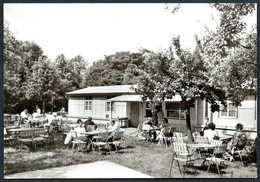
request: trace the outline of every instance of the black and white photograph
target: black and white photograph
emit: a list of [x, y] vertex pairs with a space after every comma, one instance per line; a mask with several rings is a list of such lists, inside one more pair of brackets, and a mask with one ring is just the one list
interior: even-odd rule
[[97, 3], [64, 3], [59, 3], [3, 3], [3, 59], [2, 63], [3, 71], [3, 159], [2, 173], [5, 180], [12, 179], [100, 179], [182, 179], [215, 178], [219, 179], [246, 178], [257, 178], [257, 18], [257, 3]]

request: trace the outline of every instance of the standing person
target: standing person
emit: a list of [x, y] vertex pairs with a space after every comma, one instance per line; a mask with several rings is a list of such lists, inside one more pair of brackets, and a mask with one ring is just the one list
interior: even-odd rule
[[218, 132], [215, 130], [215, 126], [216, 127], [214, 123], [212, 123], [212, 122], [208, 124], [208, 128], [210, 129], [206, 129], [204, 132], [204, 137], [207, 137], [209, 142], [210, 142], [214, 139], [219, 137], [219, 136]]
[[163, 122], [164, 118], [164, 114], [161, 107], [159, 107], [157, 113], [157, 125], [161, 125]]

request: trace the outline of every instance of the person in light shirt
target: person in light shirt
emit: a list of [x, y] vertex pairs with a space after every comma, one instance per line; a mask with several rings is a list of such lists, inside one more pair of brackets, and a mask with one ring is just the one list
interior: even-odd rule
[[220, 136], [219, 135], [217, 131], [215, 131], [215, 124], [211, 122], [211, 123], [208, 124], [208, 129], [204, 130], [204, 137], [207, 137], [209, 142], [210, 142], [214, 139], [216, 139]]
[[107, 125], [107, 129], [109, 132], [113, 132], [117, 130], [118, 128], [119, 127], [115, 124], [115, 120], [111, 120], [108, 126]]

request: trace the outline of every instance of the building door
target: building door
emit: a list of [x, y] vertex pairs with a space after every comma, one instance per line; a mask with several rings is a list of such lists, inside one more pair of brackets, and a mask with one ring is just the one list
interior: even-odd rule
[[131, 102], [131, 108], [130, 117], [131, 121], [129, 125], [135, 127], [137, 127], [139, 124], [139, 102]]

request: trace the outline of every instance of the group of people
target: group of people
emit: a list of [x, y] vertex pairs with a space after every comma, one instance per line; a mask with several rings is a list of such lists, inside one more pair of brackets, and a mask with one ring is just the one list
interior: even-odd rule
[[[88, 126], [91, 125], [96, 130], [98, 129], [97, 125], [93, 122], [92, 117], [88, 117], [88, 119], [83, 123], [84, 122], [80, 119], [77, 120], [77, 126], [75, 127], [71, 126], [71, 128], [66, 137], [64, 141], [64, 144], [70, 146], [70, 145], [73, 140], [77, 140], [86, 141], [86, 145], [88, 145], [89, 141], [88, 138], [92, 136], [87, 137], [85, 133], [89, 131], [88, 129]], [[105, 128], [105, 131], [111, 133], [111, 134], [117, 130], [118, 129], [118, 125], [116, 124], [115, 120], [111, 119], [109, 123], [108, 122]]]
[[34, 124], [33, 121], [37, 118], [41, 116], [41, 110], [38, 105], [37, 105], [33, 111], [33, 113], [31, 114], [29, 114], [27, 109], [25, 109], [25, 110], [21, 112], [20, 117], [21, 115], [21, 123], [18, 124], [24, 124], [28, 127], [29, 127]]
[[[246, 134], [243, 130], [243, 124], [239, 123], [237, 123], [235, 129], [236, 127], [236, 130], [231, 140], [230, 151], [231, 153], [235, 153], [233, 152], [238, 149], [238, 150], [242, 150], [246, 144], [247, 142], [247, 138]], [[215, 126], [216, 127], [214, 123], [210, 122], [204, 127], [203, 132], [203, 136], [208, 138], [209, 142], [210, 142], [214, 139], [219, 139], [219, 133], [215, 130]]]
[[[169, 129], [171, 127], [169, 123], [167, 118], [163, 118], [160, 122], [156, 122], [161, 124], [157, 125], [152, 121], [152, 118], [149, 118], [145, 121], [140, 125], [139, 124], [139, 129], [142, 130], [144, 125], [149, 125], [151, 128], [151, 130], [147, 131], [150, 133], [148, 133], [151, 138], [152, 138], [154, 142], [162, 137], [162, 133], [160, 133], [164, 130], [162, 129]], [[173, 136], [173, 133], [171, 132], [169, 133], [167, 133], [171, 136]], [[152, 130], [154, 129], [156, 128], [156, 130]], [[141, 135], [140, 138], [142, 137]], [[142, 136], [142, 133], [141, 134]]]

